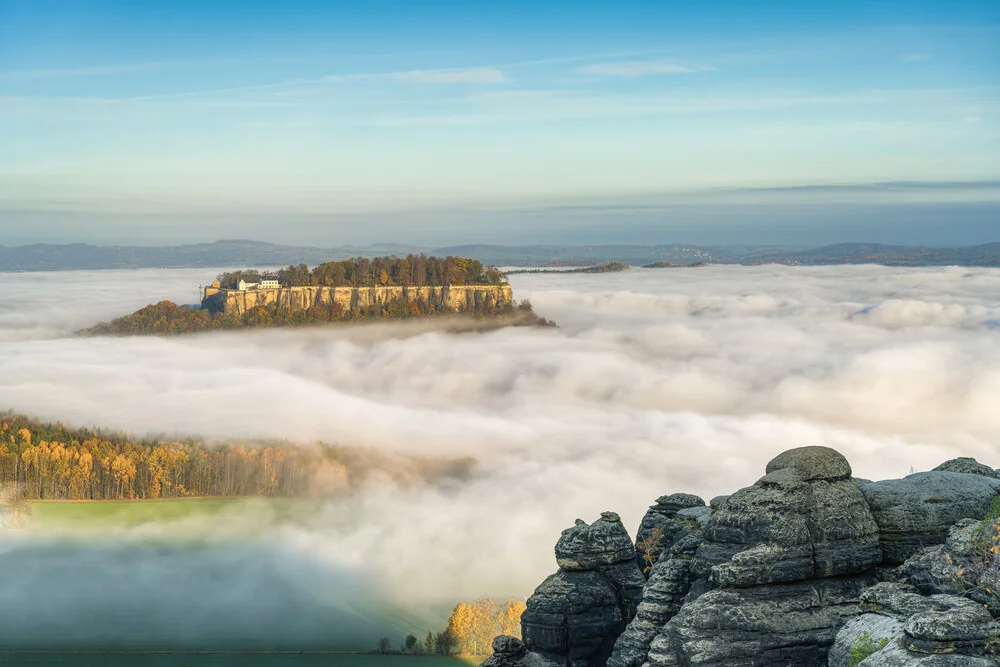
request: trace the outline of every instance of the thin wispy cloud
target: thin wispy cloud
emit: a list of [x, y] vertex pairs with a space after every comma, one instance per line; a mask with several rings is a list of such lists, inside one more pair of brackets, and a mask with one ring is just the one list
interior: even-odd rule
[[580, 74], [603, 77], [639, 77], [675, 74], [688, 74], [709, 70], [705, 67], [693, 67], [668, 61], [628, 61], [626, 62], [615, 62], [597, 63], [579, 68], [575, 70]]
[[204, 61], [174, 61], [119, 63], [114, 64], [36, 69], [25, 69], [0, 71], [0, 81], [34, 81], [38, 80], [83, 78], [122, 75], [163, 71], [185, 68], [195, 68], [222, 62], [232, 62], [229, 60], [216, 59]]
[[403, 83], [435, 85], [448, 84], [463, 84], [490, 85], [504, 83], [509, 80], [503, 70], [491, 67], [480, 67], [478, 68], [446, 69], [433, 69], [402, 71], [382, 73], [357, 73], [327, 76], [322, 78], [322, 82], [341, 82], [371, 80], [393, 81]]

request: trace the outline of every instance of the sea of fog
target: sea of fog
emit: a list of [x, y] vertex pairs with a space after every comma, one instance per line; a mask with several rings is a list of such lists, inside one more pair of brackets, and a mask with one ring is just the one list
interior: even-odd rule
[[467, 478], [402, 484], [375, 474], [348, 495], [331, 499], [307, 521], [266, 527], [254, 540], [207, 540], [188, 545], [146, 539], [165, 526], [84, 539], [47, 532], [0, 536], [0, 644], [46, 642], [56, 633], [80, 644], [95, 639], [159, 645], [325, 644], [366, 649], [384, 632], [428, 631], [412, 618], [435, 619], [453, 603], [482, 596], [526, 596], [555, 566], [552, 547], [562, 528], [614, 509], [633, 532], [647, 506], [661, 494], [685, 491], [707, 498], [753, 483], [769, 459], [786, 448], [821, 443], [844, 452], [858, 477], [898, 477], [962, 454], [1000, 466], [1000, 270], [955, 268], [709, 266], [602, 274], [522, 274], [511, 277], [516, 298], [530, 298], [539, 314], [559, 322], [556, 329], [511, 328], [485, 333], [443, 333], [430, 321], [170, 337], [82, 338], [72, 332], [161, 299], [192, 303], [214, 270], [157, 270], [0, 274], [0, 408], [72, 424], [217, 440], [269, 438], [361, 446], [388, 455], [475, 459]]

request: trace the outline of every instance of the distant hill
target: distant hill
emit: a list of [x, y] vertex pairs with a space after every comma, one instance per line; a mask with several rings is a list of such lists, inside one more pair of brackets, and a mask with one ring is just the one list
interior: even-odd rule
[[741, 259], [743, 264], [768, 263], [817, 265], [828, 264], [867, 264], [872, 263], [895, 266], [960, 265], [971, 266], [1000, 266], [1000, 242], [968, 247], [952, 248], [908, 246], [856, 243], [843, 243], [797, 252], [772, 252], [749, 254]]
[[259, 267], [305, 263], [311, 266], [333, 260], [394, 254], [423, 253], [442, 257], [451, 255], [477, 259], [488, 265], [537, 267], [586, 266], [620, 262], [635, 266], [654, 264], [690, 265], [695, 263], [816, 265], [873, 263], [896, 266], [960, 265], [973, 266], [1000, 266], [1000, 242], [968, 247], [951, 248], [852, 243], [835, 244], [811, 249], [783, 247], [665, 245], [603, 245], [581, 246], [539, 245], [522, 246], [474, 245], [428, 248], [399, 244], [378, 244], [367, 246], [344, 246], [328, 248], [280, 245], [247, 240], [221, 240], [211, 243], [170, 246], [100, 246], [84, 244], [38, 244], [15, 247], [0, 246], [0, 271], [40, 271], [96, 269], [152, 268]]

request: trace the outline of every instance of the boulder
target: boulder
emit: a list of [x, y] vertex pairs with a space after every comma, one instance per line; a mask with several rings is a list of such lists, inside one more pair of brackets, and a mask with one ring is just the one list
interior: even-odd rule
[[618, 515], [613, 512], [603, 512], [600, 519], [589, 525], [578, 518], [574, 526], [563, 531], [555, 547], [557, 563], [561, 568], [571, 571], [586, 571], [622, 562], [634, 557], [634, 547], [628, 533], [624, 528]]
[[936, 654], [983, 655], [996, 649], [989, 645], [997, 640], [997, 624], [989, 613], [981, 606], [967, 599], [954, 596], [931, 596], [935, 603], [934, 608], [919, 612], [908, 619], [904, 626], [906, 648], [917, 653]]
[[880, 481], [860, 487], [871, 509], [879, 528], [883, 562], [890, 565], [899, 565], [925, 547], [944, 543], [951, 525], [964, 518], [983, 519], [1000, 490], [1000, 480], [982, 475], [942, 471], [912, 474], [902, 479]]
[[846, 458], [832, 448], [821, 446], [807, 446], [784, 451], [768, 463], [765, 470], [766, 474], [782, 471], [791, 471], [799, 481], [829, 480], [827, 481], [845, 480], [851, 477], [852, 470]]
[[1000, 475], [992, 468], [984, 464], [977, 462], [976, 459], [969, 457], [959, 457], [945, 462], [934, 468], [933, 471], [945, 471], [979, 475], [996, 479], [1000, 479]]
[[507, 635], [500, 635], [493, 640], [492, 645], [493, 654], [482, 663], [480, 667], [558, 667], [559, 663], [536, 653], [530, 653], [520, 639]]
[[[699, 553], [706, 561], [722, 560], [711, 568], [712, 581], [718, 586], [741, 587], [858, 573], [868, 570], [880, 561], [878, 527], [861, 491], [849, 478], [850, 468], [843, 456], [830, 448], [806, 447], [784, 453], [768, 464], [767, 474], [752, 486], [732, 494], [721, 508], [713, 514], [704, 530], [706, 541]], [[810, 469], [807, 464], [816, 464], [816, 470]]]
[[[697, 516], [677, 516], [680, 512], [693, 508], [705, 508], [705, 503], [699, 496], [683, 493], [677, 493], [659, 497], [655, 504], [651, 505], [640, 523], [635, 542], [635, 556], [640, 569], [648, 575], [652, 566], [662, 553], [668, 552], [675, 541], [684, 534], [699, 528]], [[651, 539], [657, 544], [647, 550], [647, 545]], [[658, 530], [658, 541], [653, 532]]]

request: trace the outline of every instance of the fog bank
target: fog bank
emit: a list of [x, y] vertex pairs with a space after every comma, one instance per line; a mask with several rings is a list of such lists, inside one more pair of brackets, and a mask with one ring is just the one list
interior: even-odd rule
[[[332, 501], [305, 525], [282, 527], [269, 537], [286, 554], [304, 554], [322, 570], [347, 574], [367, 592], [347, 596], [417, 606], [491, 595], [526, 595], [555, 567], [551, 544], [576, 516], [592, 521], [601, 510], [615, 509], [633, 532], [647, 505], [661, 494], [684, 491], [708, 497], [750, 484], [760, 476], [767, 460], [788, 447], [822, 443], [844, 452], [859, 477], [893, 478], [961, 454], [1000, 466], [1000, 345], [1000, 270], [951, 268], [708, 266], [592, 275], [524, 274], [511, 277], [516, 298], [530, 297], [539, 313], [560, 323], [559, 329], [505, 329], [483, 334], [447, 334], [421, 323], [236, 332], [169, 338], [76, 338], [70, 332], [163, 298], [189, 303], [216, 271], [192, 270], [75, 272], [60, 274], [0, 274], [0, 406], [39, 417], [145, 433], [336, 442], [409, 455], [476, 458], [472, 474], [461, 481], [400, 486], [374, 475], [350, 497]], [[267, 614], [268, 596], [250, 596]], [[252, 587], [256, 574], [232, 579]], [[71, 595], [62, 608], [74, 614]]]

